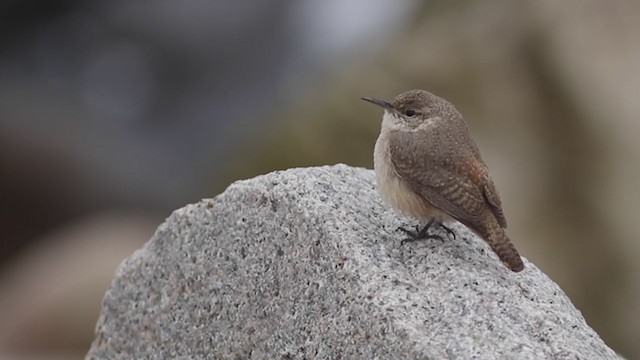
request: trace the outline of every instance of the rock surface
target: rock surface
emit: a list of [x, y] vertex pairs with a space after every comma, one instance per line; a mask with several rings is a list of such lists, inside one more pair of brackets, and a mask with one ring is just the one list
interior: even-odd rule
[[484, 242], [460, 225], [453, 225], [458, 238], [400, 244], [401, 234], [396, 232], [397, 226], [414, 224], [385, 208], [376, 192], [373, 171], [339, 165], [328, 167], [293, 169], [234, 183], [221, 195], [175, 211], [143, 248], [137, 251], [121, 265], [104, 299], [94, 341], [86, 358], [252, 358], [287, 359], [312, 358], [555, 359], [610, 359], [619, 358], [593, 331], [560, 288], [530, 262], [522, 273], [512, 273], [504, 267]]

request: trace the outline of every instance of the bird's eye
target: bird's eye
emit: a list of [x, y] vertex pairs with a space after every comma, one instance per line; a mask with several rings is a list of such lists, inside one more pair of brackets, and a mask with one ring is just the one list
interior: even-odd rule
[[407, 117], [411, 117], [415, 116], [416, 112], [416, 111], [412, 109], [409, 109], [404, 112], [404, 113]]

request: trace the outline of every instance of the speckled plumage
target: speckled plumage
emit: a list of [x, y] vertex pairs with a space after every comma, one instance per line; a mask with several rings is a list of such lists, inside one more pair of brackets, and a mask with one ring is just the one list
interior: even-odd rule
[[434, 219], [447, 222], [454, 219], [464, 224], [484, 239], [507, 267], [514, 271], [521, 271], [524, 266], [519, 254], [505, 233], [507, 222], [502, 209], [500, 198], [486, 166], [463, 118], [451, 103], [424, 90], [412, 90], [399, 95], [390, 102], [373, 99], [365, 99], [385, 108], [381, 132], [374, 151], [374, 164], [379, 190], [384, 201], [401, 213], [423, 221]]

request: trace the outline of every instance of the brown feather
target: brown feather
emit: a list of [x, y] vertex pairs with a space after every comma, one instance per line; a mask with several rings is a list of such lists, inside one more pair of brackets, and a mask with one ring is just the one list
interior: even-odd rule
[[468, 165], [461, 159], [456, 159], [455, 154], [449, 161], [449, 155], [437, 156], [438, 151], [431, 151], [430, 147], [437, 146], [437, 140], [431, 141], [420, 137], [428, 134], [424, 132], [418, 132], [396, 131], [389, 134], [391, 160], [399, 176], [406, 181], [413, 190], [434, 206], [442, 210], [457, 220], [474, 229], [478, 229], [481, 224], [481, 216], [487, 204], [482, 187], [477, 184], [480, 175], [474, 173], [474, 168]]

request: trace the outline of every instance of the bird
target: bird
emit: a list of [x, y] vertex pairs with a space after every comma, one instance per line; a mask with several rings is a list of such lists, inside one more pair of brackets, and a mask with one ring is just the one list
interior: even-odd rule
[[429, 229], [435, 226], [441, 227], [455, 238], [455, 232], [445, 225], [457, 221], [463, 224], [485, 241], [506, 267], [516, 273], [524, 270], [524, 264], [517, 250], [506, 234], [507, 221], [503, 211], [501, 199], [484, 161], [464, 119], [452, 103], [428, 91], [419, 89], [403, 92], [389, 101], [371, 97], [361, 98], [384, 109], [381, 131], [374, 148], [374, 167], [378, 190], [384, 203], [404, 215], [426, 223], [421, 231], [416, 225], [416, 232], [399, 228], [411, 236], [406, 241], [442, 237], [428, 233]]

